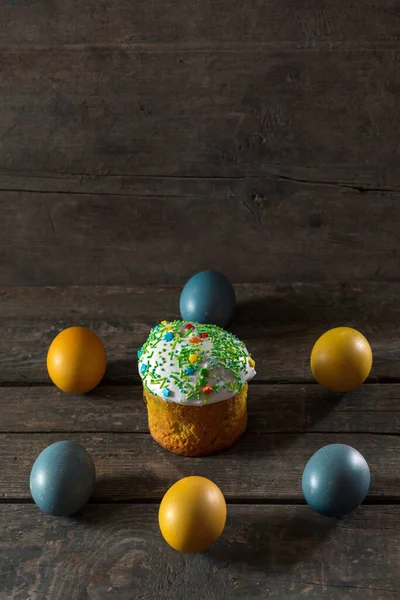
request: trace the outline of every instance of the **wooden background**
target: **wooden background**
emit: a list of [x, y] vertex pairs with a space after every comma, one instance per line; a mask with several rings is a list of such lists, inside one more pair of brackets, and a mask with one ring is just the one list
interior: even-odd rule
[[397, 0], [250, 0], [242, 3], [225, 0], [79, 0], [8, 0], [0, 8], [0, 146], [1, 232], [0, 279], [3, 285], [82, 284], [182, 284], [190, 274], [211, 265], [225, 272], [234, 282], [397, 280], [399, 268], [398, 196], [400, 55], [400, 10]]
[[[400, 593], [400, 275], [399, 159], [400, 75], [400, 3], [396, 0], [169, 0], [4, 0], [0, 5], [0, 447], [0, 600], [226, 600], [304, 600], [398, 600]], [[248, 434], [229, 451], [206, 459], [186, 459], [164, 452], [150, 439], [137, 371], [136, 352], [157, 320], [177, 318], [180, 288], [189, 276], [203, 268], [221, 269], [236, 285], [239, 305], [232, 329], [244, 340], [257, 361], [257, 377], [250, 387]], [[189, 474], [205, 475], [221, 486], [228, 502], [228, 522], [222, 538], [210, 551], [198, 556], [181, 555], [168, 548], [158, 532], [157, 505], [169, 485]], [[321, 518], [304, 505], [300, 483], [305, 462], [318, 447], [337, 440], [357, 447], [371, 464], [372, 484], [363, 507], [342, 521]], [[31, 502], [28, 473], [39, 451], [58, 439], [75, 439], [86, 446], [95, 460], [99, 480], [92, 501], [73, 519], [46, 518]], [[45, 367], [47, 347], [59, 330], [76, 323], [92, 327], [107, 344], [108, 366], [104, 383], [85, 398], [63, 395], [50, 384]], [[368, 336], [374, 350], [374, 367], [368, 382], [353, 394], [333, 395], [314, 384], [308, 358], [314, 341], [326, 328], [352, 324]]]

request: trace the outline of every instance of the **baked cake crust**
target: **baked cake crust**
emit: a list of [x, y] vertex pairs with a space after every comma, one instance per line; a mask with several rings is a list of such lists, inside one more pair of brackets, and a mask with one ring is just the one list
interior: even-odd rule
[[187, 406], [180, 404], [168, 402], [144, 388], [144, 399], [147, 406], [149, 427], [153, 439], [163, 447], [173, 453], [192, 457], [209, 455], [232, 446], [245, 432], [247, 425], [247, 399], [248, 385], [245, 384], [240, 393], [228, 400], [212, 404], [200, 406]]

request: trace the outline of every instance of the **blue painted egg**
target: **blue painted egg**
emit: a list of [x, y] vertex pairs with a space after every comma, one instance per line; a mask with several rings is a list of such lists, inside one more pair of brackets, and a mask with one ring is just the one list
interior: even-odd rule
[[350, 446], [342, 444], [332, 444], [321, 448], [310, 458], [304, 470], [302, 478], [302, 489], [307, 504], [314, 510], [323, 515], [331, 517], [342, 517], [352, 512], [362, 503], [368, 491], [370, 483], [370, 472], [368, 464], [362, 455], [355, 449]]
[[183, 289], [180, 298], [180, 312], [183, 320], [201, 323], [218, 325], [224, 328], [232, 319], [235, 311], [236, 301], [234, 288], [229, 280], [222, 273], [211, 270], [206, 270], [196, 274], [188, 280]]
[[42, 511], [48, 514], [59, 516], [68, 516], [73, 514], [83, 507], [90, 497], [94, 488], [96, 476], [94, 463], [88, 451], [77, 443], [69, 441], [60, 441], [49, 446], [38, 456], [32, 468], [30, 478], [30, 489], [34, 501]]

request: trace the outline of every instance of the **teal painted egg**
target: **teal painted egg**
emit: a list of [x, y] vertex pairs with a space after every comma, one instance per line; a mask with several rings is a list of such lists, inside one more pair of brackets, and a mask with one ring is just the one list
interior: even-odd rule
[[330, 444], [319, 449], [309, 460], [304, 470], [302, 478], [302, 489], [306, 501], [311, 508], [320, 514], [331, 517], [342, 517], [354, 511], [363, 501], [368, 491], [370, 483], [370, 469], [365, 459], [356, 449], [344, 444]]
[[222, 327], [226, 327], [232, 319], [235, 311], [236, 303], [235, 292], [231, 282], [221, 272], [210, 270], [206, 270], [196, 274], [188, 280], [184, 287], [180, 297], [180, 312], [183, 320], [205, 324], [214, 324]]
[[41, 510], [48, 514], [58, 516], [68, 516], [77, 512], [89, 500], [94, 488], [96, 476], [94, 463], [88, 451], [77, 443], [69, 441], [60, 441], [49, 446], [38, 456], [32, 468], [30, 476], [30, 490], [34, 501]]

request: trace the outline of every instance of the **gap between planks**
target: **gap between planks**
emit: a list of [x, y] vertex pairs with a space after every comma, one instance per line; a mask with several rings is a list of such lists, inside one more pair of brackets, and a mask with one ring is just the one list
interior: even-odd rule
[[211, 52], [222, 53], [241, 53], [258, 51], [285, 52], [290, 51], [315, 53], [320, 51], [339, 52], [359, 51], [357, 52], [396, 51], [400, 50], [400, 42], [396, 40], [382, 40], [371, 42], [367, 46], [365, 42], [338, 41], [320, 41], [304, 42], [287, 40], [289, 41], [255, 42], [142, 42], [91, 43], [40, 44], [35, 43], [25, 44], [4, 44], [0, 46], [0, 53], [11, 54], [54, 52], [106, 52], [123, 51], [127, 53], [146, 52], [152, 53], [179, 52], [207, 53]]
[[[34, 435], [111, 435], [124, 435], [128, 434], [135, 435], [145, 435], [150, 436], [148, 429], [134, 430], [123, 430], [119, 431], [95, 429], [69, 430], [33, 430], [29, 431], [23, 430], [0, 430], [0, 434], [11, 435], [21, 435], [25, 436]], [[263, 437], [275, 435], [298, 436], [302, 434], [313, 435], [341, 435], [345, 433], [351, 433], [351, 435], [366, 435], [400, 437], [400, 432], [380, 432], [364, 430], [351, 431], [335, 430], [319, 430], [315, 429], [311, 431], [297, 430], [288, 431], [280, 429], [264, 432], [246, 432], [246, 436], [252, 436]]]
[[[246, 506], [250, 505], [257, 506], [306, 506], [306, 502], [297, 498], [268, 498], [266, 499], [257, 497], [251, 498], [230, 496], [225, 494], [226, 505], [235, 506]], [[114, 500], [106, 499], [96, 499], [88, 501], [85, 506], [124, 505], [157, 505], [161, 503], [161, 498], [156, 498], [139, 498]], [[367, 496], [359, 507], [368, 506], [400, 506], [400, 498], [395, 496], [375, 497], [369, 497]], [[31, 505], [35, 504], [32, 498], [19, 498], [7, 497], [9, 498], [0, 497], [0, 505]]]

